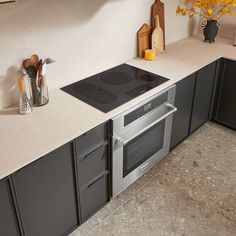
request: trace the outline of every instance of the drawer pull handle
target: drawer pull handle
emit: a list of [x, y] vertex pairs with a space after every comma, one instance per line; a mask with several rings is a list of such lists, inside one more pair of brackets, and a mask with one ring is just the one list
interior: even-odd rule
[[80, 157], [80, 161], [82, 161], [86, 159], [91, 156], [97, 152], [103, 147], [108, 144], [107, 143], [107, 142], [103, 144], [98, 147], [92, 151], [88, 154], [84, 156], [81, 158]]
[[105, 172], [99, 177], [93, 181], [89, 184], [88, 183], [87, 190], [89, 188], [101, 179], [106, 175], [108, 174], [108, 171]]

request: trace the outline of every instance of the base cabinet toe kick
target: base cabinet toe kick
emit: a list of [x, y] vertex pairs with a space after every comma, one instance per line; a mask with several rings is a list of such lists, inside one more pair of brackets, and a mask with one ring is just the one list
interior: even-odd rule
[[[118, 123], [115, 118], [98, 126], [28, 165], [5, 178], [0, 180], [0, 235], [9, 236], [53, 236], [68, 235], [103, 207], [115, 196], [162, 159], [168, 152], [179, 144], [207, 121], [211, 120], [236, 130], [236, 61], [221, 58], [176, 83], [175, 92], [168, 96], [164, 93], [160, 93], [157, 100], [152, 105], [149, 100], [144, 104], [139, 104], [139, 109], [133, 109], [133, 112], [126, 112], [123, 118], [117, 117]], [[147, 114], [153, 108], [159, 107], [158, 112], [154, 111]], [[122, 126], [127, 126], [127, 131], [123, 130]], [[132, 126], [136, 132], [132, 134]], [[135, 118], [138, 113], [139, 119]], [[118, 158], [123, 155], [123, 159]]]

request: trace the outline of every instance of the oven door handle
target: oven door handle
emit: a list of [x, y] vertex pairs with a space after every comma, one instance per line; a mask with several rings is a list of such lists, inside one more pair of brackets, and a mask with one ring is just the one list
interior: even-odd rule
[[119, 143], [123, 146], [124, 146], [130, 142], [132, 140], [140, 135], [154, 126], [159, 123], [166, 118], [172, 114], [177, 111], [177, 108], [173, 105], [169, 103], [168, 104], [167, 102], [166, 107], [168, 111], [168, 112], [154, 122], [147, 126], [143, 129], [141, 131], [137, 132], [135, 136], [133, 136], [129, 139], [124, 140], [123, 138], [117, 135], [114, 135], [113, 137], [114, 143]]

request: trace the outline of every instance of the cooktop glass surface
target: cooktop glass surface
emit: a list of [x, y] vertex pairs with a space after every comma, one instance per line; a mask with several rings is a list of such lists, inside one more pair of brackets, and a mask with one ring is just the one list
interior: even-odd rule
[[108, 112], [121, 105], [146, 92], [160, 85], [169, 80], [165, 78], [126, 64], [121, 65], [113, 68], [85, 79], [72, 84], [62, 88], [62, 90], [85, 102], [94, 107], [104, 112]]

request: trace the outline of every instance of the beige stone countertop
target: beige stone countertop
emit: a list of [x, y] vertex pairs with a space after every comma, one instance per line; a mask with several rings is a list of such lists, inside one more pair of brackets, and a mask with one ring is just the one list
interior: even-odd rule
[[50, 102], [46, 106], [34, 109], [33, 113], [25, 116], [19, 115], [17, 109], [12, 108], [0, 110], [0, 179], [1, 179], [38, 159], [53, 150], [70, 141], [102, 123], [108, 120], [142, 101], [166, 88], [213, 61], [221, 57], [236, 59], [236, 49], [232, 45], [232, 40], [219, 39], [213, 44], [204, 43], [201, 36], [194, 36], [175, 43], [168, 46], [164, 54], [158, 56], [155, 61], [150, 62], [140, 59], [132, 59], [126, 63], [160, 75], [171, 79], [157, 88], [151, 90], [127, 103], [108, 113], [104, 113], [94, 108], [58, 89], [50, 92]]

